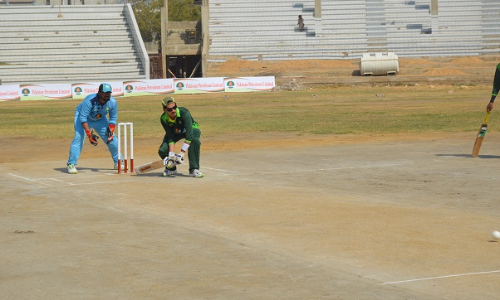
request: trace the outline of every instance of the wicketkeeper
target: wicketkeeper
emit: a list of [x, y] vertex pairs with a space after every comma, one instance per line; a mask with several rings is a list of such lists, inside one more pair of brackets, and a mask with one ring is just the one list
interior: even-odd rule
[[118, 152], [118, 143], [114, 132], [118, 114], [118, 107], [115, 98], [111, 97], [112, 89], [110, 85], [106, 83], [101, 83], [97, 93], [86, 96], [76, 109], [74, 119], [74, 124], [75, 134], [70, 148], [69, 157], [67, 164], [67, 171], [71, 174], [77, 174], [78, 172], [76, 168], [77, 162], [81, 153], [86, 136], [92, 145], [96, 146], [98, 143], [98, 136], [94, 134], [94, 129], [104, 142], [105, 140], [114, 164], [114, 169], [118, 168], [119, 155]]
[[[162, 101], [162, 105], [164, 113], [160, 116], [160, 121], [165, 131], [164, 138], [158, 152], [159, 156], [166, 161], [171, 160], [176, 162], [176, 164], [167, 164], [162, 176], [174, 176], [177, 172], [176, 165], [183, 163], [184, 155], [188, 152], [189, 166], [189, 176], [199, 178], [204, 177], [204, 174], [199, 171], [200, 167], [200, 152], [201, 144], [200, 140], [201, 132], [197, 123], [190, 114], [189, 110], [184, 107], [177, 107], [175, 100], [171, 97], [165, 97]], [[175, 154], [175, 144], [182, 139], [185, 139], [178, 154]]]

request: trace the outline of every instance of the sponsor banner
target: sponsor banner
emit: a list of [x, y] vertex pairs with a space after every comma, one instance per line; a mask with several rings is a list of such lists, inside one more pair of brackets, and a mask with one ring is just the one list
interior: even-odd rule
[[20, 100], [51, 100], [72, 99], [71, 84], [31, 84], [29, 85], [20, 85], [19, 92], [20, 90]]
[[20, 86], [18, 85], [0, 85], [0, 101], [20, 100]]
[[140, 80], [124, 82], [123, 84], [125, 95], [126, 97], [133, 96], [157, 95], [173, 93], [174, 91], [174, 79], [155, 79], [153, 80]]
[[[98, 92], [98, 89], [101, 82], [86, 82], [82, 83], [75, 83], [71, 84], [72, 96], [73, 99], [81, 99], [85, 98], [88, 94], [94, 94]], [[124, 95], [123, 88], [123, 82], [105, 82], [111, 85], [113, 91], [111, 96], [115, 98], [119, 97]]]
[[[222, 77], [200, 78], [188, 78], [140, 80], [121, 82], [108, 82], [113, 88], [112, 97], [169, 94], [187, 94], [225, 92], [245, 92], [270, 91], [274, 89], [275, 85], [275, 76], [264, 76], [262, 77], [244, 77], [226, 78]], [[41, 84], [11, 85], [0, 85], [0, 101], [19, 100], [41, 100], [64, 99], [82, 99], [91, 94], [97, 93], [100, 82], [81, 82], [83, 83]]]
[[245, 77], [229, 78], [225, 78], [224, 81], [225, 92], [252, 92], [271, 91], [275, 86], [275, 76], [265, 76], [263, 77]]
[[203, 93], [224, 92], [224, 77], [214, 77], [212, 78], [200, 78], [174, 79], [175, 86], [174, 93], [177, 94], [186, 94]]

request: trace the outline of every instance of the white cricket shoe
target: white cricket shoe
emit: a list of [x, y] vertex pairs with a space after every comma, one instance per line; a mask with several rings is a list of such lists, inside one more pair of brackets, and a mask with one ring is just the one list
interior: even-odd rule
[[68, 163], [67, 166], [67, 170], [69, 174], [77, 174], [78, 172], [75, 165], [73, 164]]
[[[123, 161], [121, 161], [121, 171], [124, 171], [125, 170], [125, 166]], [[114, 166], [113, 170], [114, 168], [114, 170], [118, 170], [118, 163], [115, 163]]]
[[189, 175], [191, 177], [200, 178], [204, 177], [204, 174], [202, 173], [197, 169], [192, 169], [194, 170], [190, 170]]

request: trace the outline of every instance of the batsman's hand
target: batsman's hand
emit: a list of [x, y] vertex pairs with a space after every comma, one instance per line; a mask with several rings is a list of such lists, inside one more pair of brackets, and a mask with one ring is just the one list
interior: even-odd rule
[[183, 157], [184, 154], [181, 151], [180, 153], [175, 155], [175, 162], [178, 164], [182, 164], [184, 160]]
[[94, 134], [93, 130], [86, 130], [86, 135], [88, 136], [89, 140], [92, 145], [97, 146], [99, 137], [98, 136]]
[[489, 102], [487, 106], [487, 112], [491, 111], [493, 108], [493, 102]]
[[173, 152], [169, 152], [168, 159], [174, 161], [175, 161], [175, 153]]
[[175, 161], [169, 158], [171, 157], [168, 156], [163, 159], [163, 164], [166, 165], [167, 165], [169, 161]]
[[107, 129], [107, 144], [109, 144], [112, 140], [113, 142], [113, 136], [115, 128], [115, 125], [113, 124], [109, 124], [108, 128]]

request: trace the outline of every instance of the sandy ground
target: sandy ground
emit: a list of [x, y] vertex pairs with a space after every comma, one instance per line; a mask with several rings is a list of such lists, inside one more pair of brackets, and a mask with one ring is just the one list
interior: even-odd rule
[[[217, 140], [204, 140], [202, 158], [202, 170], [207, 176], [201, 179], [186, 177], [188, 166], [180, 166], [180, 176], [172, 178], [159, 177], [161, 170], [142, 175], [116, 175], [105, 147], [86, 147], [79, 162], [79, 175], [67, 174], [64, 166], [70, 141], [21, 141], [17, 143], [2, 138], [2, 160], [0, 164], [0, 230], [2, 266], [0, 270], [0, 289], [3, 299], [495, 299], [500, 281], [499, 243], [491, 237], [491, 231], [500, 229], [500, 206], [497, 189], [500, 134], [491, 133], [487, 137], [478, 159], [470, 156], [475, 134], [458, 134], [427, 136], [391, 136], [351, 139], [345, 136], [295, 137], [310, 142], [299, 147], [287, 143], [293, 136], [273, 136], [284, 141], [279, 148], [263, 145], [269, 137], [250, 136], [260, 147], [250, 148], [236, 140], [216, 150]], [[136, 165], [158, 159], [152, 154], [157, 142], [138, 139], [136, 143]], [[30, 160], [22, 159], [27, 151], [31, 153]]]
[[[187, 177], [187, 166], [180, 166], [180, 175], [173, 178], [160, 178], [161, 170], [142, 175], [128, 174], [116, 175], [105, 146], [85, 147], [78, 165], [79, 175], [67, 175], [65, 166], [70, 140], [38, 140], [0, 137], [0, 258], [0, 293], [2, 299], [311, 299], [497, 299], [500, 281], [499, 242], [491, 237], [491, 231], [500, 229], [500, 205], [497, 188], [500, 153], [500, 133], [488, 132], [478, 159], [470, 156], [476, 133], [450, 134], [353, 136], [314, 136], [274, 133], [260, 133], [202, 138], [202, 171], [207, 175], [201, 179]], [[474, 58], [401, 60], [401, 74], [393, 77], [353, 77], [357, 62], [290, 62], [245, 64], [233, 61], [230, 69], [218, 66], [225, 76], [252, 76], [276, 73], [281, 84], [297, 77], [301, 84], [364, 83], [434, 81], [440, 83], [491, 82], [497, 57]], [[135, 140], [135, 166], [156, 160], [158, 140]]]

